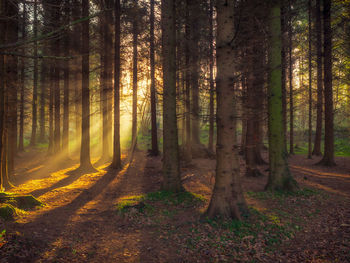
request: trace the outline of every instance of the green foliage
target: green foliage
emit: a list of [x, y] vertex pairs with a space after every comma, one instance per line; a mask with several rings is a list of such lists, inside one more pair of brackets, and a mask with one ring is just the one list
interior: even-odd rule
[[256, 199], [265, 200], [272, 199], [277, 200], [275, 199], [281, 200], [285, 199], [285, 198], [293, 196], [294, 197], [309, 197], [311, 196], [320, 194], [320, 192], [316, 190], [308, 188], [304, 188], [302, 189], [294, 192], [282, 191], [273, 191], [255, 192], [251, 191], [247, 192], [248, 196]]
[[11, 193], [1, 192], [0, 195], [0, 203], [10, 204], [11, 205], [19, 209], [24, 210], [29, 210], [34, 208], [37, 207], [43, 206], [43, 203], [31, 195], [20, 195]]

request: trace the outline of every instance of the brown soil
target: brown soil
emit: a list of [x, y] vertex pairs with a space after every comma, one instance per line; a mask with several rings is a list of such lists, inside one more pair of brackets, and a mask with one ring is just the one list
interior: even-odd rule
[[[182, 169], [183, 182], [187, 190], [205, 196], [207, 203], [197, 208], [185, 208], [173, 216], [161, 218], [140, 218], [138, 214], [133, 212], [123, 215], [117, 213], [115, 205], [121, 198], [160, 190], [161, 180], [161, 158], [147, 157], [144, 152], [137, 152], [132, 163], [126, 166], [120, 171], [108, 170], [106, 165], [98, 166], [98, 172], [91, 174], [68, 173], [77, 167], [75, 160], [67, 160], [58, 162], [39, 153], [27, 153], [17, 159], [18, 165], [14, 181], [17, 186], [11, 192], [26, 194], [32, 194], [45, 204], [45, 207], [19, 215], [15, 222], [0, 222], [0, 227], [6, 229], [6, 238], [0, 242], [0, 262], [236, 262], [210, 251], [199, 254], [194, 250], [183, 249], [181, 236], [187, 235], [187, 225], [195, 224], [208, 203], [214, 182], [215, 160], [199, 159], [193, 161], [193, 165]], [[303, 156], [292, 156], [290, 160], [291, 169], [300, 186], [319, 189], [328, 196], [317, 203], [303, 204], [299, 206], [307, 212], [307, 208], [316, 205], [319, 212], [316, 216], [308, 217], [303, 224], [303, 228], [292, 238], [283, 242], [272, 252], [251, 256], [241, 258], [240, 262], [337, 262], [345, 262], [350, 259], [350, 165], [349, 158], [336, 158], [338, 166], [330, 168], [314, 165], [318, 160], [308, 160]], [[261, 166], [261, 170], [266, 175], [259, 178], [242, 178], [244, 191], [263, 191], [267, 177], [267, 166]], [[246, 197], [250, 205], [259, 205], [256, 200]], [[291, 215], [296, 207], [291, 198]], [[242, 175], [245, 167], [242, 161]], [[163, 233], [174, 233], [169, 236]]]

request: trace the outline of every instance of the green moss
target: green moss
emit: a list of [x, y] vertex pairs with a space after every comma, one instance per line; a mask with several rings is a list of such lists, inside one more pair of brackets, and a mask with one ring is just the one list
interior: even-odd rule
[[291, 196], [300, 197], [308, 197], [320, 194], [320, 192], [316, 190], [308, 188], [304, 188], [297, 191], [290, 192], [288, 191], [270, 191], [258, 192], [254, 192], [250, 191], [246, 193], [248, 196], [257, 199], [264, 200], [271, 199], [275, 200], [277, 199], [279, 200], [284, 199]]
[[16, 211], [14, 207], [12, 205], [8, 204], [1, 204], [0, 207], [0, 218], [4, 219], [5, 220], [13, 220], [15, 215], [16, 215]]
[[21, 195], [9, 193], [2, 192], [1, 194], [0, 192], [0, 203], [10, 204], [11, 205], [19, 209], [25, 210], [29, 210], [39, 206], [43, 206], [43, 203], [31, 195]]

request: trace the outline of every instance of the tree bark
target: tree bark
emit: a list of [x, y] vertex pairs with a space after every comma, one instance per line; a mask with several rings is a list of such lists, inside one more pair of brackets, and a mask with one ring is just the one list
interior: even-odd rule
[[280, 11], [280, 1], [272, 1], [269, 18], [270, 33], [269, 42], [269, 67], [268, 90], [268, 103], [269, 149], [269, 173], [268, 182], [266, 186], [266, 190], [286, 190], [293, 191], [298, 187], [296, 182], [291, 175], [287, 161], [287, 154], [285, 151], [283, 135], [283, 126], [282, 103], [281, 62], [281, 34]]
[[120, 12], [121, 14], [120, 7], [120, 0], [116, 0], [115, 3], [115, 47], [115, 53], [114, 76], [114, 124], [113, 147], [113, 157], [111, 167], [118, 170], [121, 166], [120, 138]]
[[151, 125], [152, 147], [151, 154], [156, 157], [159, 153], [158, 146], [157, 125], [157, 111], [156, 106], [157, 108], [156, 99], [155, 74], [155, 61], [154, 40], [154, 0], [151, 0], [150, 3], [150, 66], [151, 84], [150, 88], [151, 100]]
[[232, 41], [234, 38], [235, 31], [233, 15], [234, 10], [233, 1], [219, 0], [217, 2], [217, 51], [216, 55], [217, 67], [217, 80], [216, 85], [217, 107], [217, 132], [216, 173], [214, 189], [212, 196], [206, 215], [211, 218], [218, 216], [226, 217], [241, 220], [243, 214], [247, 212], [247, 208], [242, 191], [239, 175], [239, 166], [238, 155], [236, 151], [236, 136], [232, 136], [236, 134], [236, 119], [235, 113], [236, 106], [234, 90], [234, 82], [235, 62], [233, 45]]
[[209, 137], [208, 148], [209, 152], [214, 153], [214, 118], [215, 120], [214, 111], [214, 95], [215, 91], [214, 84], [214, 45], [213, 24], [213, 18], [214, 20], [213, 13], [213, 0], [210, 0], [210, 7], [209, 14], [210, 12], [209, 25], [209, 72], [210, 70], [209, 76], [210, 92], [209, 90], [210, 95], [209, 102]]
[[331, 17], [331, 0], [324, 0], [323, 5], [324, 32], [324, 76], [325, 112], [325, 129], [324, 150], [324, 154], [323, 158], [320, 163], [326, 166], [335, 166], [334, 155], [334, 138], [333, 107], [333, 101], [332, 78], [332, 40]]
[[323, 80], [322, 67], [322, 30], [321, 13], [321, 9], [320, 5], [321, 0], [316, 0], [316, 19], [315, 23], [317, 40], [316, 39], [317, 59], [316, 57], [317, 65], [317, 108], [316, 127], [316, 131], [313, 150], [312, 154], [318, 156], [322, 155], [321, 148], [322, 131], [323, 99], [323, 85], [322, 78]]
[[175, 17], [175, 5], [174, 0], [161, 0], [161, 15], [162, 37], [163, 81], [163, 183], [162, 187], [164, 190], [176, 192], [183, 191], [181, 183], [179, 162], [178, 139], [176, 108], [176, 40]]
[[312, 48], [311, 50], [312, 45], [311, 44], [312, 40], [311, 23], [312, 23], [311, 16], [311, 11], [312, 6], [311, 1], [313, 0], [309, 0], [308, 3], [308, 32], [309, 30], [308, 39], [308, 48], [309, 48], [308, 52], [309, 82], [309, 87], [308, 92], [309, 98], [308, 127], [308, 159], [312, 159]]
[[289, 39], [288, 44], [289, 48], [288, 53], [289, 51], [289, 103], [290, 123], [290, 131], [289, 129], [290, 134], [289, 135], [290, 139], [289, 144], [290, 142], [289, 154], [294, 154], [294, 116], [293, 85], [293, 69], [292, 50], [293, 52], [292, 41], [292, 23], [291, 4], [291, 0], [289, 0], [289, 9], [288, 16], [289, 20], [288, 27], [288, 35]]
[[[30, 142], [30, 146], [35, 146], [36, 144], [37, 128], [37, 106], [38, 78], [38, 57], [37, 59], [38, 53], [38, 45], [37, 41], [34, 41], [34, 53], [33, 51], [34, 59], [33, 80], [33, 87], [32, 108], [32, 130]], [[33, 26], [34, 38], [37, 38], [38, 27], [37, 10], [37, 0], [35, 0], [34, 3], [34, 19]]]
[[[81, 170], [95, 171], [92, 166], [90, 156], [90, 100], [89, 77], [89, 38], [89, 20], [85, 20], [87, 21], [82, 22], [82, 42], [81, 46], [82, 62], [82, 90], [81, 94], [82, 108], [81, 137], [80, 168]], [[82, 17], [89, 17], [89, 0], [82, 0]]]
[[137, 11], [138, 5], [136, 0], [134, 0], [133, 5], [134, 10], [132, 26], [133, 42], [133, 77], [132, 82], [133, 86], [132, 115], [132, 132], [131, 151], [133, 152], [137, 147], [137, 106], [138, 78], [138, 22]]

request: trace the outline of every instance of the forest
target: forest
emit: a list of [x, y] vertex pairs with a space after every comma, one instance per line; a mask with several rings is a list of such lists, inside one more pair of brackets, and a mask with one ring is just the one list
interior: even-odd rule
[[321, 262], [350, 262], [350, 0], [0, 0], [0, 263], [39, 262]]

